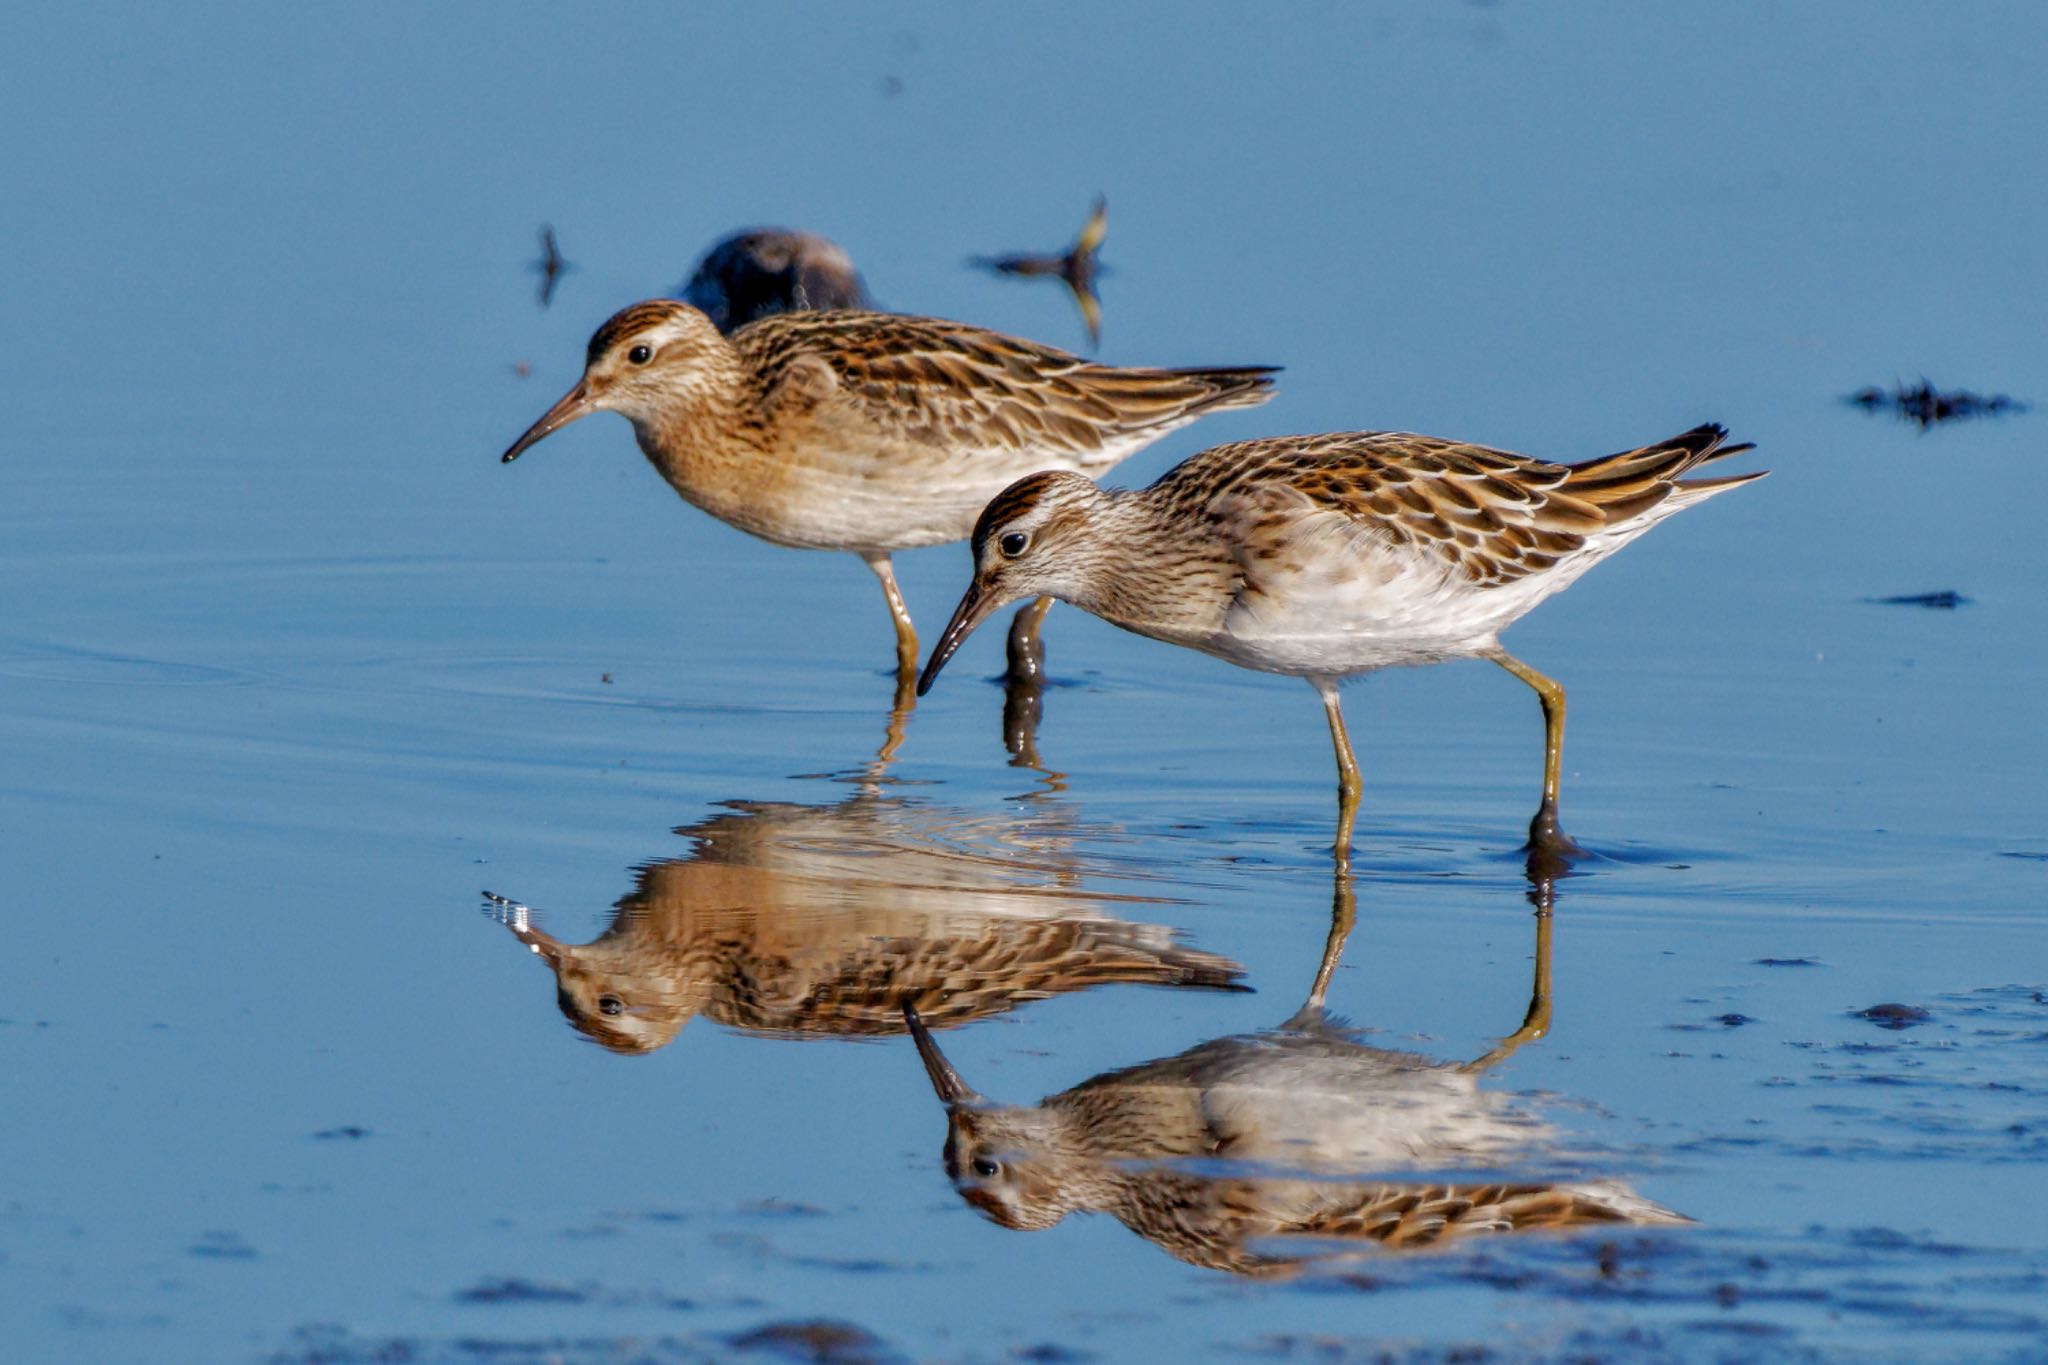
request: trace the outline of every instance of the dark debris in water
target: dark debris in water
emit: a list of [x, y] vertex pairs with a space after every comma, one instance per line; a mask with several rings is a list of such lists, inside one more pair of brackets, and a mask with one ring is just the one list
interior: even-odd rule
[[901, 1359], [870, 1332], [854, 1324], [828, 1319], [771, 1322], [726, 1339], [734, 1351], [815, 1365], [877, 1365]]
[[[1292, 1281], [1286, 1292], [1385, 1293], [1465, 1286], [1512, 1288], [1521, 1298], [1626, 1308], [1626, 1316], [1591, 1318], [1567, 1349], [1510, 1340], [1404, 1347], [1399, 1342], [1308, 1333], [1273, 1334], [1235, 1345], [1238, 1354], [1307, 1361], [1590, 1359], [1813, 1359], [1807, 1328], [1830, 1334], [1859, 1319], [1866, 1328], [1947, 1336], [2006, 1337], [2008, 1346], [2037, 1346], [2048, 1327], [2038, 1291], [2048, 1284], [2048, 1257], [2039, 1252], [1967, 1247], [1891, 1227], [1814, 1227], [1785, 1236], [1706, 1234], [1629, 1237], [1589, 1244], [1565, 1239], [1467, 1248], [1446, 1257], [1376, 1259], [1370, 1277], [1351, 1270]], [[1752, 1345], [1779, 1343], [1791, 1354], [1751, 1354]], [[1740, 1358], [1720, 1355], [1732, 1335], [1745, 1343]], [[1722, 1344], [1708, 1347], [1700, 1333]]]
[[1752, 965], [1771, 967], [1816, 967], [1822, 965], [1818, 959], [1810, 957], [1781, 958], [1773, 957], [1764, 957], [1753, 960]]
[[[907, 1357], [870, 1332], [852, 1323], [818, 1319], [774, 1321], [737, 1334], [601, 1336], [538, 1335], [527, 1337], [468, 1335], [442, 1339], [407, 1336], [368, 1336], [336, 1324], [310, 1324], [294, 1330], [285, 1346], [266, 1357], [269, 1365], [476, 1365], [480, 1362], [507, 1362], [513, 1365], [724, 1365], [737, 1360], [784, 1361], [807, 1365], [903, 1365]], [[1018, 1358], [1048, 1361], [1081, 1361], [1089, 1357], [1057, 1347], [1043, 1347], [1054, 1354], [1025, 1354]]]
[[222, 1230], [209, 1230], [187, 1248], [188, 1254], [203, 1258], [221, 1260], [253, 1260], [257, 1258], [258, 1252], [236, 1232]]
[[1932, 1017], [1929, 1011], [1921, 1007], [1892, 1002], [1872, 1006], [1853, 1012], [1853, 1016], [1876, 1024], [1880, 1027], [1892, 1030], [1904, 1030], [1930, 1021]]
[[584, 1287], [542, 1283], [519, 1277], [501, 1277], [484, 1280], [453, 1295], [458, 1302], [485, 1304], [584, 1304], [591, 1301], [594, 1292]]
[[1871, 413], [1888, 412], [1925, 430], [1941, 423], [1980, 417], [2009, 415], [2028, 411], [2028, 404], [2002, 394], [1982, 395], [1966, 390], [1941, 391], [1924, 378], [1914, 386], [1896, 383], [1888, 390], [1871, 385], [1845, 397], [1845, 402]]
[[676, 1336], [570, 1337], [557, 1335], [522, 1338], [472, 1336], [443, 1340], [404, 1336], [373, 1337], [361, 1335], [339, 1325], [321, 1324], [302, 1327], [293, 1332], [288, 1345], [267, 1357], [268, 1365], [477, 1365], [481, 1362], [504, 1362], [508, 1365], [704, 1365], [732, 1360], [731, 1350], [723, 1343]]
[[1929, 592], [1865, 598], [1865, 602], [1873, 604], [1911, 606], [1942, 610], [1953, 610], [1969, 603], [1973, 600], [1952, 588]]
[[348, 1124], [316, 1132], [312, 1135], [315, 1140], [330, 1141], [352, 1141], [359, 1140], [372, 1136], [372, 1130], [358, 1125]]

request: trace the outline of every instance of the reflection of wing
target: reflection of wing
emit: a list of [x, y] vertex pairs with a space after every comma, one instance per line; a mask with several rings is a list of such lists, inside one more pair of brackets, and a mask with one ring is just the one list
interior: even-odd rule
[[1467, 1236], [1624, 1225], [1688, 1225], [1694, 1221], [1643, 1199], [1617, 1184], [1313, 1182], [1202, 1177], [1165, 1169], [1140, 1174], [1137, 1185], [1110, 1213], [1179, 1260], [1203, 1267], [1254, 1276], [1283, 1276], [1366, 1244], [1387, 1250], [1417, 1250]]
[[914, 1006], [934, 1028], [950, 1027], [1015, 1008], [1018, 1004], [1114, 983], [1235, 990], [1243, 969], [1226, 958], [1180, 946], [1160, 926], [1092, 919], [1021, 920], [997, 915], [980, 922], [977, 932], [938, 938], [849, 936], [837, 925], [808, 954], [770, 959], [747, 956], [732, 961], [725, 986], [704, 1005], [704, 1014], [733, 1028], [797, 1037], [904, 1034], [904, 1005]]

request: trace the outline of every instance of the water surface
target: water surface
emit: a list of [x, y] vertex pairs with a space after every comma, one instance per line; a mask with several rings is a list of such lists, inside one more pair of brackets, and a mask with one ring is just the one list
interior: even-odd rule
[[[1474, 1342], [1502, 1355], [2032, 1357], [2048, 1351], [2048, 1050], [2043, 590], [2029, 512], [2048, 492], [2040, 411], [1921, 431], [1840, 400], [1919, 378], [2042, 402], [2044, 105], [2038, 8], [1577, 7], [1500, 4], [1254, 17], [1228, 6], [1039, 15], [884, 7], [567, 15], [543, 8], [38, 11], [1, 43], [10, 415], [0, 529], [0, 828], [14, 969], [0, 998], [0, 1336], [18, 1359], [702, 1359], [810, 1351], [850, 1359], [1437, 1357]], [[1599, 857], [1550, 889], [1530, 887], [1516, 851], [1540, 774], [1540, 720], [1525, 688], [1483, 663], [1375, 676], [1346, 695], [1366, 779], [1349, 936], [1326, 1002], [1360, 1045], [1447, 1065], [1484, 1059], [1529, 1016], [1542, 900], [1551, 905], [1549, 1031], [1488, 1065], [1477, 1086], [1542, 1137], [1479, 1161], [1481, 1178], [1616, 1182], [1697, 1224], [1464, 1238], [1412, 1253], [1346, 1245], [1285, 1277], [1197, 1269], [1103, 1212], [1020, 1233], [981, 1218], [945, 1176], [947, 1117], [899, 1020], [912, 944], [976, 944], [953, 980], [1004, 981], [1060, 934], [1155, 958], [1155, 984], [1049, 978], [936, 1035], [963, 1077], [1006, 1106], [1293, 1019], [1323, 962], [1333, 906], [1329, 750], [1313, 694], [1056, 611], [1036, 767], [1009, 762], [996, 632], [982, 632], [894, 738], [882, 605], [857, 563], [757, 543], [678, 504], [609, 419], [579, 424], [507, 470], [495, 456], [573, 378], [587, 332], [618, 304], [677, 286], [700, 249], [741, 223], [784, 220], [840, 239], [884, 303], [1080, 344], [1064, 293], [971, 271], [968, 255], [1066, 239], [1099, 190], [1110, 196], [1103, 356], [1122, 363], [1284, 363], [1277, 401], [1175, 434], [1118, 471], [1143, 482], [1209, 442], [1289, 430], [1409, 428], [1575, 459], [1721, 419], [1773, 477], [1669, 522], [1513, 631], [1510, 646], [1570, 689], [1564, 817]], [[617, 1056], [570, 1027], [495, 892], [564, 944], [592, 943], [663, 888], [720, 914], [724, 994], [643, 1055]], [[911, 609], [933, 633], [965, 582], [964, 550], [902, 557]], [[574, 265], [543, 312], [526, 265], [545, 220]], [[1949, 589], [1970, 600], [1953, 611], [1868, 601]], [[1442, 1162], [1354, 1179], [1465, 1179]], [[826, 999], [862, 1036], [812, 1027]]]

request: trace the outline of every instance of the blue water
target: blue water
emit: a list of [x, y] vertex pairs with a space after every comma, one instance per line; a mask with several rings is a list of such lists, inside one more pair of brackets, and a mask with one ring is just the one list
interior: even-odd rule
[[[2048, 401], [2040, 7], [1500, 5], [1268, 12], [1221, 5], [1016, 12], [894, 7], [631, 11], [49, 7], [11, 17], [1, 52], [7, 495], [0, 499], [0, 841], [12, 967], [0, 1001], [0, 1340], [21, 1360], [768, 1358], [761, 1326], [832, 1318], [872, 1335], [839, 1358], [1431, 1357], [1472, 1342], [1506, 1356], [2034, 1358], [2048, 1351], [2048, 838], [2043, 585], [2030, 515], [2048, 493], [2041, 413], [1922, 431], [1842, 404], [1859, 387], [1918, 379]], [[963, 1075], [1010, 1105], [1292, 1015], [1318, 965], [1331, 910], [1329, 747], [1312, 693], [1056, 611], [1038, 770], [1007, 763], [995, 630], [971, 640], [885, 764], [888, 638], [875, 584], [850, 558], [779, 551], [681, 506], [608, 417], [577, 425], [507, 470], [496, 454], [574, 379], [587, 333], [619, 304], [674, 288], [701, 249], [736, 225], [788, 221], [842, 241], [883, 303], [1080, 345], [1063, 291], [970, 271], [970, 254], [1065, 242], [1099, 190], [1110, 197], [1103, 358], [1122, 363], [1284, 363], [1277, 400], [1176, 434], [1117, 471], [1141, 483], [1208, 443], [1277, 431], [1402, 427], [1576, 459], [1720, 419], [1773, 477], [1669, 522], [1516, 628], [1509, 645], [1570, 689], [1565, 821], [1601, 857], [1555, 888], [1552, 1028], [1481, 1079], [1560, 1134], [1528, 1167], [1619, 1179], [1698, 1228], [1482, 1239], [1259, 1283], [1188, 1267], [1102, 1214], [1023, 1234], [977, 1218], [944, 1177], [945, 1120], [908, 1039], [771, 1038], [698, 1017], [652, 1057], [616, 1058], [564, 1025], [547, 969], [485, 913], [492, 890], [572, 944], [597, 938], [652, 864], [708, 859], [688, 830], [745, 801], [820, 812], [729, 908], [792, 944], [973, 931], [1039, 916], [1115, 918], [1241, 965], [1252, 994], [1112, 985], [1023, 1004], [943, 1034]], [[1540, 722], [1526, 688], [1478, 662], [1369, 678], [1345, 700], [1368, 785], [1356, 856], [1358, 919], [1328, 1003], [1379, 1047], [1469, 1061], [1523, 1021], [1536, 927], [1516, 851], [1540, 775]], [[965, 583], [966, 552], [943, 546], [898, 561], [911, 609], [933, 634]], [[527, 265], [545, 220], [574, 265], [543, 312]], [[1972, 600], [1947, 612], [1863, 600], [1945, 588]], [[1929, 1016], [1894, 1032], [1854, 1014], [1890, 1002]]]

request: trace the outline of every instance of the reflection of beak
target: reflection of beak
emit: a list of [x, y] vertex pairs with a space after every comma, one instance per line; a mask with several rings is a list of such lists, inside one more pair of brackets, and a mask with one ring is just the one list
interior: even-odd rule
[[950, 1109], [987, 1104], [985, 1098], [969, 1086], [942, 1054], [914, 1007], [906, 1002], [904, 1006], [904, 1016], [932, 1084], [939, 1098]]
[[916, 692], [921, 698], [928, 692], [940, 671], [969, 634], [1001, 604], [993, 595], [985, 592], [978, 576], [969, 586], [934, 649], [918, 681]]
[[580, 381], [559, 400], [506, 450], [501, 461], [510, 463], [528, 448], [560, 428], [594, 412], [585, 381]]
[[528, 907], [512, 902], [502, 902], [507, 909], [498, 916], [507, 929], [536, 954], [544, 958], [552, 969], [559, 970], [567, 951], [567, 945], [533, 924]]

